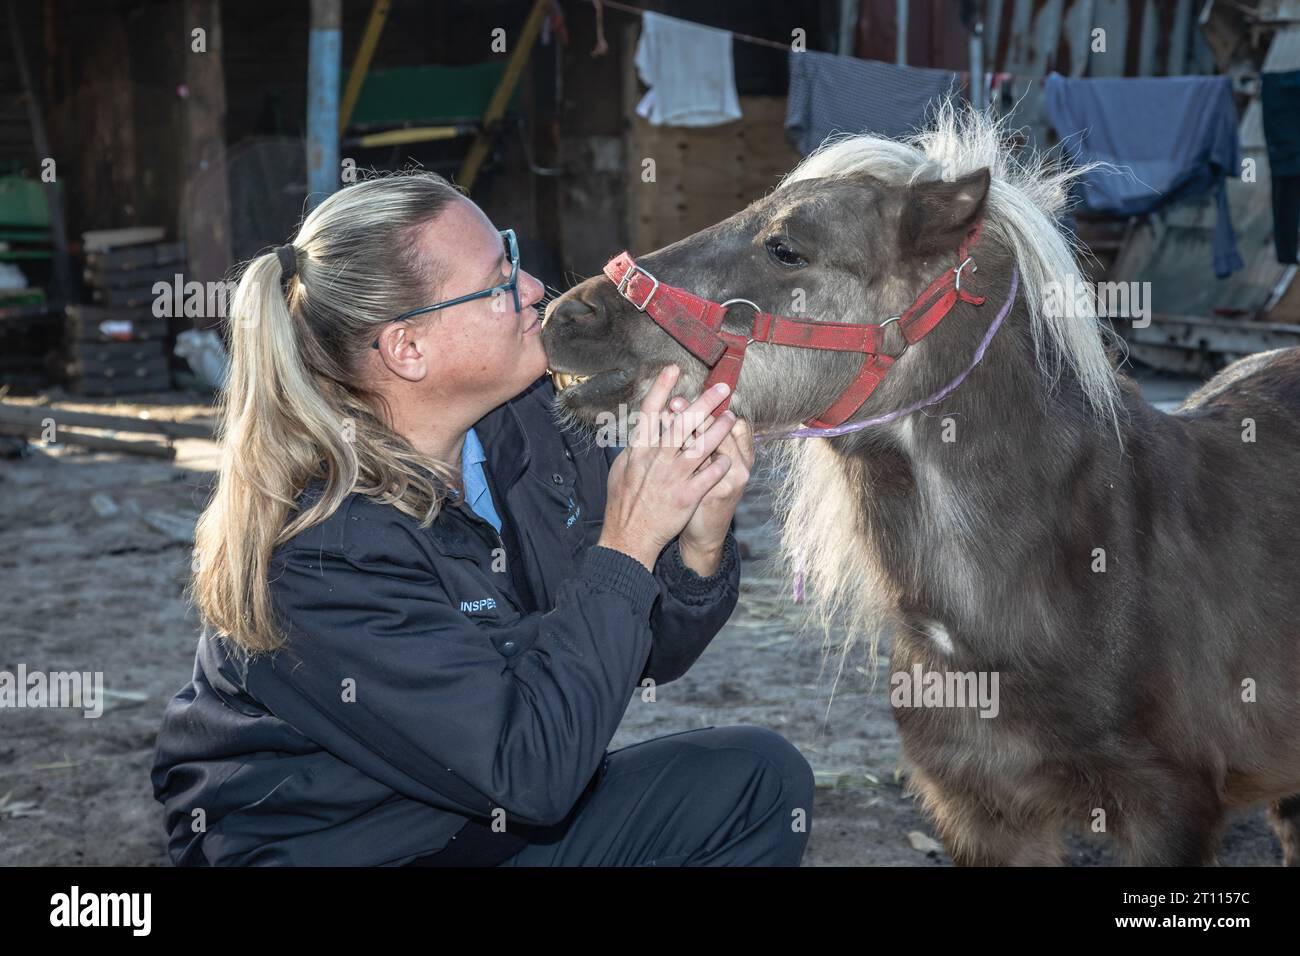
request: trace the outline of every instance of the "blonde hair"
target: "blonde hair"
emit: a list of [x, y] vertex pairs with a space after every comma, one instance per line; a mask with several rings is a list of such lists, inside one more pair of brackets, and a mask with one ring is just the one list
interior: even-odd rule
[[[412, 231], [433, 219], [462, 195], [436, 173], [411, 172], [368, 179], [335, 192], [306, 217], [292, 243], [297, 268], [286, 283], [279, 256], [269, 251], [246, 264], [230, 309], [230, 369], [220, 400], [218, 438], [223, 446], [216, 488], [196, 528], [196, 562], [190, 593], [206, 625], [251, 653], [273, 650], [282, 643], [268, 587], [268, 568], [273, 548], [329, 517], [353, 491], [397, 508], [427, 525], [434, 520], [456, 477], [445, 464], [420, 455], [379, 417], [380, 398], [359, 384], [359, 362], [382, 327], [400, 312], [426, 304], [442, 278], [436, 263], [420, 262]], [[324, 481], [324, 492], [300, 508], [297, 499], [312, 480]]]

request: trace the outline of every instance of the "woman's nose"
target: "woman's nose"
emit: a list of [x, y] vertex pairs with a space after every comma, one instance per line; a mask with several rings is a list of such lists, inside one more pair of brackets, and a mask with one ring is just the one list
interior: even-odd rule
[[518, 281], [520, 290], [521, 303], [525, 308], [533, 305], [543, 297], [545, 290], [543, 283], [525, 271], [521, 269]]

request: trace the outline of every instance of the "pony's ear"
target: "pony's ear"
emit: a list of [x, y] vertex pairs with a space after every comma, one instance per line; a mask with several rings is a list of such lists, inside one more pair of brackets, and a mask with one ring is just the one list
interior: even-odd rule
[[953, 181], [933, 181], [918, 183], [908, 188], [904, 197], [899, 229], [900, 244], [905, 251], [915, 255], [928, 256], [957, 249], [983, 210], [990, 183], [990, 170], [983, 168]]

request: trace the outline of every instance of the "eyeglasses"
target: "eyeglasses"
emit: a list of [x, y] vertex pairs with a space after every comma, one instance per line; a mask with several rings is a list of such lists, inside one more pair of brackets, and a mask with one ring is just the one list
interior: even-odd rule
[[[511, 272], [509, 280], [487, 289], [454, 298], [432, 305], [419, 308], [400, 314], [390, 321], [404, 321], [414, 316], [429, 313], [477, 299], [497, 296], [509, 291], [512, 295], [516, 314], [521, 310], [518, 288], [519, 256], [517, 238], [513, 229], [499, 230], [503, 241], [503, 248], [511, 264]], [[379, 341], [377, 337], [370, 347], [379, 349]]]

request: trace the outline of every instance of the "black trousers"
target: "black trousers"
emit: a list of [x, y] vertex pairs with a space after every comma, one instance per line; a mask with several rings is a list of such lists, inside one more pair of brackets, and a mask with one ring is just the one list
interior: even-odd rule
[[807, 844], [811, 822], [814, 787], [811, 767], [795, 747], [774, 731], [748, 726], [709, 727], [655, 738], [609, 753], [604, 771], [562, 823], [552, 827], [511, 827], [529, 843], [501, 866], [797, 866]]

